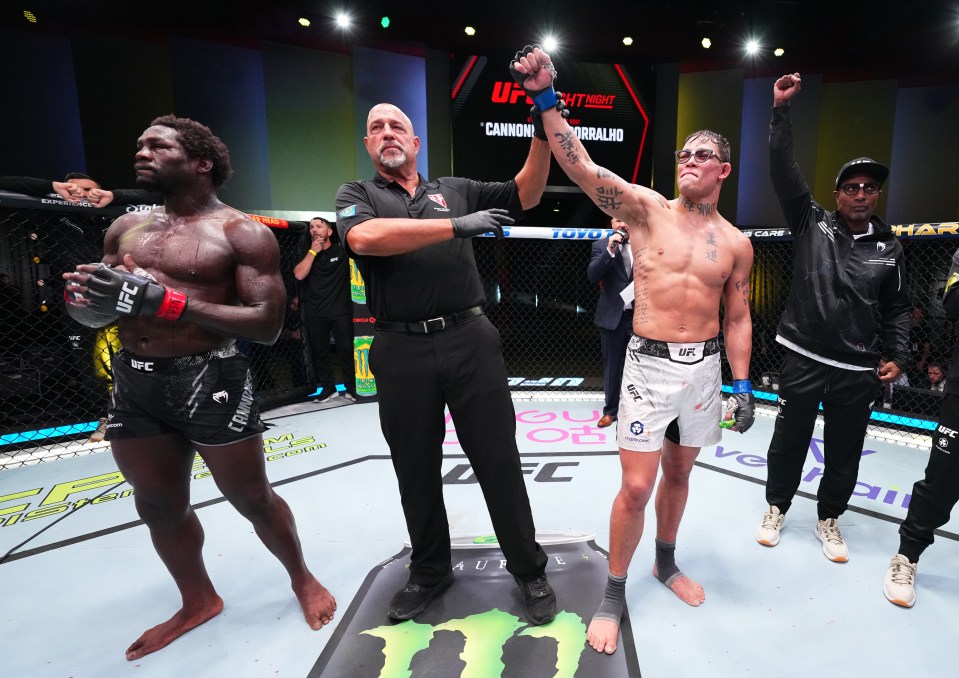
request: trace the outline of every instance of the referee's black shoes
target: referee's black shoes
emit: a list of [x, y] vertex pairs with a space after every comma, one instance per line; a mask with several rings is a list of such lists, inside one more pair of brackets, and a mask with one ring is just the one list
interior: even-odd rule
[[529, 622], [534, 625], [541, 625], [552, 621], [556, 613], [556, 599], [555, 594], [544, 574], [528, 582], [517, 581], [524, 598], [524, 613]]
[[434, 597], [449, 587], [453, 581], [453, 572], [449, 571], [439, 582], [430, 586], [424, 586], [413, 583], [408, 583], [393, 596], [388, 606], [388, 617], [394, 620], [399, 621], [412, 619], [424, 611], [428, 606]]

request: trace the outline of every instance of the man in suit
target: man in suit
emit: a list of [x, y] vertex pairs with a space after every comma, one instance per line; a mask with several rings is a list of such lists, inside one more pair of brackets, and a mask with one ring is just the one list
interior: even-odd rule
[[628, 244], [628, 224], [616, 218], [611, 218], [611, 228], [616, 232], [611, 236], [594, 242], [586, 275], [591, 283], [600, 285], [600, 294], [593, 321], [600, 331], [603, 363], [605, 405], [597, 426], [602, 428], [610, 426], [617, 418], [627, 345], [632, 335], [633, 301], [625, 302], [620, 292], [633, 284], [632, 260]]

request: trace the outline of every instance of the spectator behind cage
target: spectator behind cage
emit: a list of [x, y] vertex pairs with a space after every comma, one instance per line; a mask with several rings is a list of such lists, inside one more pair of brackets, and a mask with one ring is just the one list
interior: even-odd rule
[[928, 389], [937, 392], [943, 392], [945, 384], [946, 376], [944, 367], [939, 362], [930, 362], [927, 367]]
[[926, 314], [925, 307], [921, 303], [917, 303], [910, 309], [910, 322], [909, 337], [911, 348], [915, 362], [909, 372], [914, 383], [923, 383], [927, 377], [927, 369], [932, 359], [934, 349], [932, 341], [932, 334]]
[[344, 399], [355, 402], [355, 373], [353, 365], [353, 324], [350, 285], [349, 259], [342, 245], [333, 241], [333, 225], [323, 217], [313, 217], [309, 226], [310, 244], [302, 259], [294, 268], [294, 275], [301, 283], [305, 330], [311, 349], [317, 384], [322, 388], [318, 401], [323, 403], [339, 396], [336, 387], [336, 380], [331, 360], [329, 339], [332, 330], [336, 348], [336, 353], [345, 388]]

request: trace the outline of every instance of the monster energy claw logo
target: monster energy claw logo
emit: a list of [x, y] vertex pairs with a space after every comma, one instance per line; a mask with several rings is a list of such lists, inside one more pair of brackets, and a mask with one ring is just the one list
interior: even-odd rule
[[506, 612], [495, 609], [435, 625], [418, 623], [413, 620], [396, 625], [386, 625], [360, 632], [383, 639], [386, 643], [383, 648], [384, 662], [378, 678], [410, 678], [412, 674], [412, 663], [416, 654], [427, 650], [436, 633], [446, 631], [461, 633], [466, 640], [460, 656], [465, 665], [459, 678], [484, 678], [501, 675], [506, 668], [502, 658], [504, 645], [515, 636], [525, 636], [533, 638], [549, 638], [555, 641], [557, 648], [554, 678], [574, 678], [586, 638], [586, 625], [576, 613], [560, 612], [549, 625], [529, 627], [526, 622]]
[[356, 386], [357, 394], [367, 396], [371, 396], [376, 394], [376, 390], [375, 379], [369, 367], [369, 352], [372, 342], [372, 337], [366, 336], [358, 336], [354, 338], [354, 357], [356, 380]]
[[352, 257], [349, 261], [350, 267], [350, 281], [351, 297], [353, 302], [359, 304], [366, 304], [365, 284], [361, 274]]

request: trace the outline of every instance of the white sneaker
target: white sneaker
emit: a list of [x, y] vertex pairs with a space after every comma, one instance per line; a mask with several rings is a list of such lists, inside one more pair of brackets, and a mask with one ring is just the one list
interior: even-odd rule
[[915, 604], [915, 576], [917, 568], [917, 563], [910, 563], [906, 556], [897, 553], [891, 560], [883, 582], [883, 591], [886, 598], [892, 603], [903, 607], [910, 608]]
[[785, 517], [776, 506], [770, 506], [769, 511], [764, 514], [761, 524], [758, 528], [756, 534], [757, 541], [764, 546], [772, 547], [777, 545], [780, 540], [780, 535]]
[[826, 519], [817, 521], [815, 532], [816, 536], [823, 543], [823, 552], [827, 558], [834, 562], [847, 562], [849, 558], [849, 552], [838, 527], [838, 519]]

